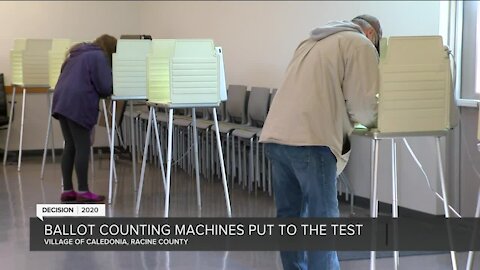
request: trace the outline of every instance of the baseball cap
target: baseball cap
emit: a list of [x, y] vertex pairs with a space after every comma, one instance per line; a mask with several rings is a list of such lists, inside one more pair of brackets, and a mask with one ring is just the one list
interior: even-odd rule
[[[378, 36], [378, 41], [380, 41], [382, 37], [383, 32], [379, 21], [376, 17], [369, 15], [366, 14], [357, 16], [353, 19], [351, 20], [362, 20], [367, 22], [368, 23], [373, 27], [376, 32]], [[378, 51], [379, 48], [379, 44], [375, 44], [375, 48], [376, 46]]]

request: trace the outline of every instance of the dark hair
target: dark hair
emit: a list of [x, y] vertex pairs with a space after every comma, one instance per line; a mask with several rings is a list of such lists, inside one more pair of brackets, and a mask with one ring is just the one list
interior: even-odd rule
[[[117, 40], [115, 37], [105, 34], [104, 34], [94, 40], [91, 44], [93, 44], [101, 48], [105, 55], [110, 66], [112, 66], [112, 54], [116, 52], [116, 48]], [[70, 47], [66, 54], [65, 61], [66, 62], [70, 56], [72, 52], [85, 45], [90, 43], [84, 42], [79, 42], [81, 43], [77, 43]], [[62, 64], [62, 68], [63, 70], [63, 66]]]
[[109, 64], [112, 65], [112, 54], [116, 52], [117, 39], [115, 37], [105, 34], [104, 34], [99, 37], [95, 39], [92, 43], [93, 44], [101, 48], [105, 54], [107, 58]]

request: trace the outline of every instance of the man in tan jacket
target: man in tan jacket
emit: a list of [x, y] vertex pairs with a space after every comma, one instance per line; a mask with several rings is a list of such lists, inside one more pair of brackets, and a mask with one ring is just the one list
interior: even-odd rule
[[[378, 49], [382, 31], [378, 19], [369, 15], [361, 15], [350, 21], [335, 21], [313, 30], [308, 38], [299, 44], [287, 69], [284, 80], [275, 97], [263, 128], [260, 141], [266, 144], [267, 157], [272, 161], [273, 180], [277, 217], [338, 217], [339, 213], [336, 192], [336, 177], [346, 165], [350, 148], [348, 137], [352, 132], [354, 123], [359, 123], [369, 127], [375, 126], [377, 117], [378, 67]], [[336, 252], [332, 251], [323, 252], [317, 251], [288, 251], [281, 254], [284, 270], [302, 269], [321, 270], [340, 269]]]

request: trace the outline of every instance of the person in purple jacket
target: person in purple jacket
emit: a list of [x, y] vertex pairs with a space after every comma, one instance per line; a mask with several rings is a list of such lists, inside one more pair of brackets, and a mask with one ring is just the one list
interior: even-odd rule
[[[60, 75], [54, 91], [52, 116], [59, 120], [65, 143], [61, 164], [63, 180], [63, 190], [61, 197], [61, 202], [103, 202], [105, 197], [91, 192], [88, 187], [88, 167], [90, 143], [90, 135], [97, 121], [99, 112], [99, 99], [111, 96], [113, 87], [112, 74], [112, 53], [116, 52], [117, 39], [109, 35], [102, 35], [91, 43], [80, 43], [75, 45], [70, 49], [62, 66]], [[74, 191], [72, 180], [73, 169], [74, 165], [78, 182], [78, 192]]]

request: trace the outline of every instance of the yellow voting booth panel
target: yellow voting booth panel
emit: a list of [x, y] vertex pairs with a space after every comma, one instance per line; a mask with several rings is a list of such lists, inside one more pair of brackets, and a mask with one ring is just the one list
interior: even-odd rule
[[14, 43], [14, 48], [10, 51], [10, 56], [12, 72], [12, 84], [17, 85], [48, 86], [49, 82], [48, 53], [51, 50], [52, 40], [48, 39], [16, 39]]
[[212, 104], [220, 102], [220, 78], [219, 74], [220, 58], [216, 52], [213, 40], [205, 39], [162, 39], [154, 40], [152, 42], [151, 50], [147, 58], [147, 71], [148, 99], [150, 102], [166, 104]]
[[380, 132], [403, 132], [434, 131], [448, 129], [455, 125], [455, 113], [450, 62], [448, 52], [444, 47], [441, 36], [415, 36], [413, 37], [393, 37], [383, 40], [381, 45], [379, 102], [378, 115], [378, 128]]
[[67, 53], [73, 42], [69, 39], [53, 39], [51, 49], [48, 53], [48, 60], [49, 82], [50, 89], [54, 89], [58, 80], [61, 71], [61, 67], [65, 59]]
[[113, 87], [113, 95], [116, 97], [122, 97], [126, 98], [133, 97], [139, 98], [140, 97], [146, 98], [147, 94], [147, 56], [150, 51], [152, 41], [146, 39], [142, 40], [124, 39], [119, 39], [117, 45], [117, 51], [112, 57]]

